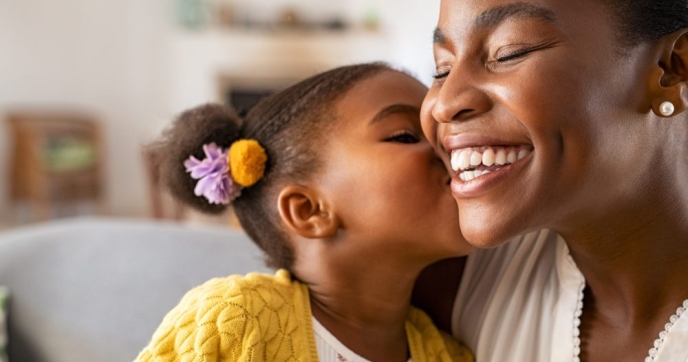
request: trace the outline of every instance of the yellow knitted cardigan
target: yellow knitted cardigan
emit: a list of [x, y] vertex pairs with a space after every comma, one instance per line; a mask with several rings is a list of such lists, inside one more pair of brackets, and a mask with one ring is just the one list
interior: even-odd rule
[[[154, 334], [150, 343], [139, 355], [135, 362], [277, 362], [288, 361], [317, 362], [318, 358], [315, 344], [308, 290], [304, 284], [291, 280], [290, 273], [281, 269], [275, 276], [255, 273], [241, 276], [213, 279], [187, 293], [178, 305], [167, 314]], [[407, 319], [406, 328], [411, 356], [414, 362], [437, 361], [473, 361], [471, 354], [451, 338], [437, 329], [426, 314], [412, 307]]]

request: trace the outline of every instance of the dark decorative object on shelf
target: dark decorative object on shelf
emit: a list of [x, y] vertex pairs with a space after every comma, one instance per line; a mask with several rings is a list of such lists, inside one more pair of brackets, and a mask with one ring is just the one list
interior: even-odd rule
[[263, 98], [272, 94], [275, 90], [255, 89], [231, 89], [226, 92], [226, 102], [236, 109], [240, 116], [245, 116], [247, 112]]

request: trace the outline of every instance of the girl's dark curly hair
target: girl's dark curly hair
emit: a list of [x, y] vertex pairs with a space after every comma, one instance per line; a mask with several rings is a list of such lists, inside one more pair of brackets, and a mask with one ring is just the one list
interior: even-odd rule
[[281, 229], [275, 200], [278, 187], [288, 182], [307, 180], [318, 171], [322, 163], [317, 151], [327, 141], [322, 132], [335, 125], [334, 103], [356, 84], [377, 74], [393, 68], [383, 63], [369, 63], [341, 67], [313, 76], [262, 100], [242, 120], [234, 110], [222, 105], [208, 104], [183, 112], [163, 134], [160, 140], [150, 146], [156, 156], [161, 177], [173, 196], [193, 208], [208, 213], [219, 213], [225, 211], [228, 206], [211, 204], [204, 198], [194, 195], [195, 180], [187, 173], [183, 164], [191, 155], [201, 160], [205, 157], [201, 146], [213, 142], [225, 149], [238, 139], [256, 139], [266, 150], [268, 158], [264, 177], [256, 184], [243, 190], [241, 196], [234, 200], [232, 205], [243, 228], [259, 247], [266, 252], [269, 266], [290, 269], [293, 263], [293, 256], [286, 236]]

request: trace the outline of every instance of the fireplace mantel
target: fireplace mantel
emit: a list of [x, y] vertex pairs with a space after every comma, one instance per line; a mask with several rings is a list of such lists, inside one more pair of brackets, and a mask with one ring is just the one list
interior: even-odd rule
[[327, 69], [341, 65], [362, 62], [389, 59], [391, 50], [387, 36], [382, 32], [348, 31], [291, 31], [276, 33], [232, 29], [228, 30], [213, 29], [195, 32], [177, 32], [169, 41], [170, 85], [169, 89], [170, 111], [176, 113], [184, 109], [209, 101], [223, 101], [224, 87], [233, 82], [239, 82], [243, 87], [253, 83], [262, 88], [279, 87]]

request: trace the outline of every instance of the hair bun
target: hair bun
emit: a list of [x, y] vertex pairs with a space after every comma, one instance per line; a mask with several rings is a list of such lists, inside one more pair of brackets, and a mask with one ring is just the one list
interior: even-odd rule
[[233, 143], [240, 138], [242, 121], [233, 109], [219, 104], [206, 104], [186, 111], [179, 115], [170, 127], [163, 134], [162, 139], [151, 146], [159, 162], [160, 177], [164, 180], [164, 184], [175, 198], [192, 207], [203, 212], [215, 214], [225, 211], [228, 205], [220, 203], [209, 203], [205, 197], [196, 195], [195, 190], [198, 181], [189, 175], [184, 164], [191, 157], [201, 160], [205, 158], [204, 145], [213, 144], [220, 148], [227, 149]]

